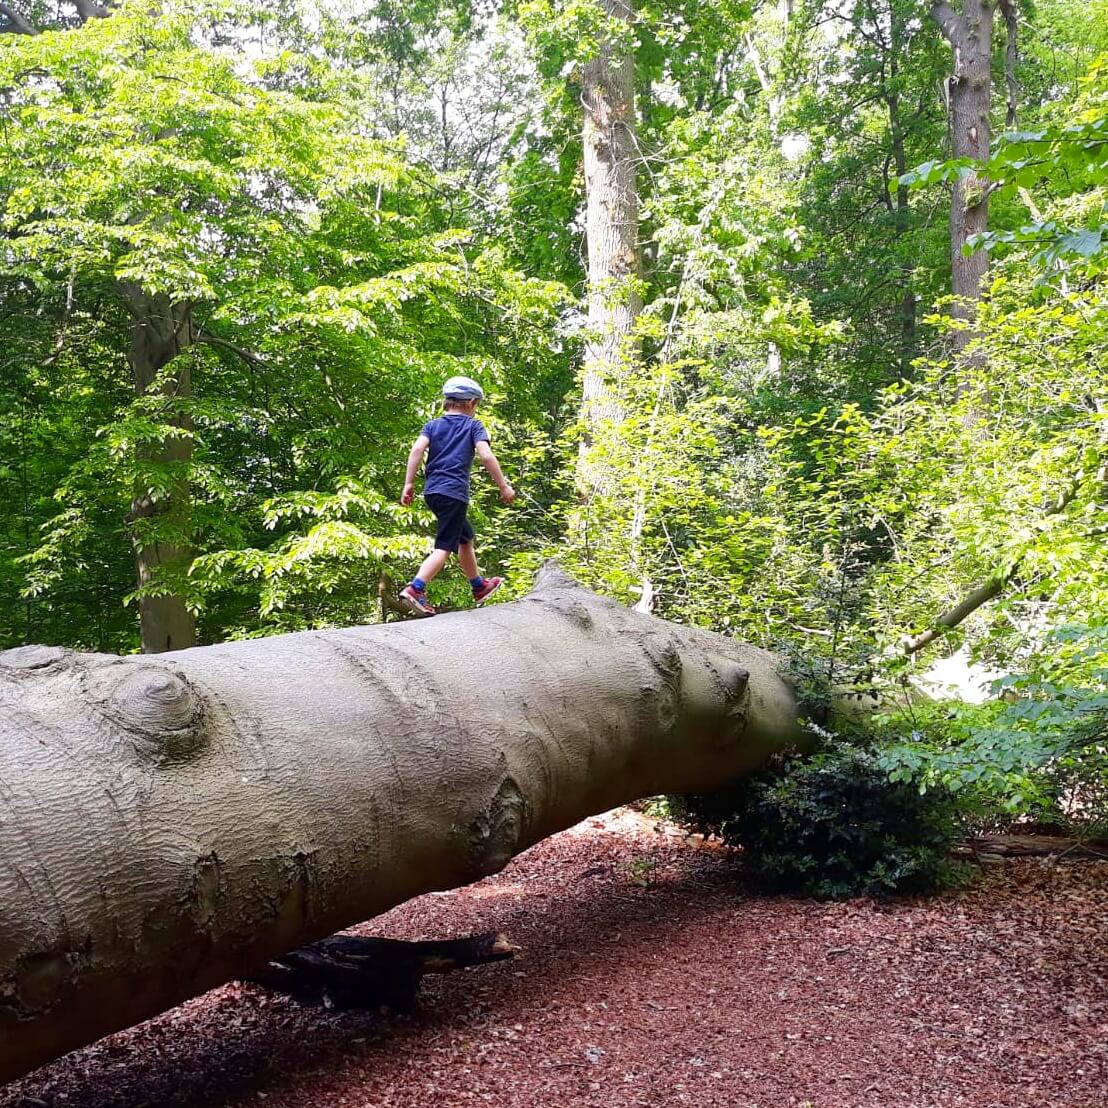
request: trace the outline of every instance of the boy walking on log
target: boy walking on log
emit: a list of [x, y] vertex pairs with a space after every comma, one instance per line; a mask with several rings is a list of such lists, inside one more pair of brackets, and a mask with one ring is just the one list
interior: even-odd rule
[[474, 532], [467, 518], [472, 463], [475, 454], [498, 487], [503, 503], [512, 503], [516, 493], [504, 476], [490, 445], [487, 431], [474, 415], [484, 395], [481, 385], [470, 378], [456, 375], [443, 385], [443, 414], [425, 424], [409, 453], [401, 504], [409, 506], [414, 498], [414, 481], [423, 456], [427, 454], [424, 485], [424, 500], [437, 519], [435, 549], [423, 562], [417, 575], [400, 593], [400, 598], [414, 613], [425, 616], [435, 614], [435, 608], [428, 602], [426, 588], [454, 553], [470, 582], [475, 603], [480, 606], [504, 582], [502, 577], [483, 577], [478, 567], [474, 546]]

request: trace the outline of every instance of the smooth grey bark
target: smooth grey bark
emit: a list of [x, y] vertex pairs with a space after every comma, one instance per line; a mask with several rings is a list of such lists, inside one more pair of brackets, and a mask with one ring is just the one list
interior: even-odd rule
[[498, 870], [516, 853], [582, 818], [646, 794], [708, 790], [758, 765], [797, 738], [796, 702], [772, 655], [708, 632], [676, 626], [602, 599], [548, 566], [531, 594], [510, 604], [405, 623], [288, 635], [184, 650], [170, 655], [118, 657], [31, 646], [0, 653], [0, 1082], [235, 977], [249, 976], [273, 958], [428, 891], [457, 887]]
[[[151, 295], [137, 285], [123, 286], [131, 316], [129, 358], [135, 394], [139, 397], [159, 391], [171, 405], [167, 422], [187, 433], [168, 436], [157, 444], [140, 444], [136, 459], [140, 473], [133, 496], [130, 515], [138, 585], [141, 589], [158, 583], [159, 574], [186, 572], [192, 552], [185, 543], [150, 536], [149, 531], [157, 520], [174, 525], [178, 531], [187, 531], [189, 496], [187, 469], [192, 453], [189, 418], [174, 407], [191, 395], [191, 368], [187, 360], [178, 357], [199, 339], [189, 302], [173, 302], [164, 294]], [[158, 653], [186, 648], [196, 644], [195, 622], [182, 597], [171, 593], [142, 596], [138, 600], [142, 652]], [[169, 479], [164, 494], [154, 495], [150, 482], [140, 478], [144, 465], [160, 468]], [[162, 372], [172, 365], [172, 372]]]
[[[618, 379], [627, 372], [636, 355], [632, 331], [642, 303], [636, 284], [640, 269], [634, 70], [630, 49], [617, 49], [610, 43], [602, 43], [597, 56], [582, 67], [580, 78], [583, 113], [583, 154], [586, 201], [586, 241], [588, 257], [588, 320], [584, 354], [581, 416], [585, 431], [578, 459], [577, 482], [583, 500], [607, 486], [605, 467], [594, 462], [591, 450], [605, 423], [618, 422], [624, 417]], [[634, 9], [626, 0], [600, 0], [607, 17], [627, 23]]]

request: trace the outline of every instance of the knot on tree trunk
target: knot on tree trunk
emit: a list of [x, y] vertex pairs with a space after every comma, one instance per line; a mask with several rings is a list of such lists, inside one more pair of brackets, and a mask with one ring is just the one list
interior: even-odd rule
[[122, 727], [140, 755], [151, 758], [180, 759], [193, 755], [207, 745], [204, 724], [204, 700], [182, 674], [161, 666], [141, 665], [120, 673], [122, 667], [110, 666], [93, 670], [84, 688], [88, 698], [110, 720]]
[[78, 657], [76, 652], [62, 648], [42, 645], [27, 645], [0, 651], [0, 667], [8, 671], [11, 676], [44, 670], [50, 667], [64, 664], [67, 660]]
[[501, 783], [488, 806], [467, 829], [471, 861], [483, 875], [499, 872], [518, 851], [528, 820], [527, 802], [518, 784], [511, 776], [507, 776]]

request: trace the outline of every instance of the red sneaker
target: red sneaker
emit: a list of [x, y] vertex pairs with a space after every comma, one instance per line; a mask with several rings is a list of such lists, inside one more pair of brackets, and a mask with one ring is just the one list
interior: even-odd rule
[[474, 601], [477, 606], [481, 606], [488, 597], [492, 595], [504, 582], [503, 577], [488, 577], [484, 579], [484, 584], [478, 589], [473, 590]]
[[425, 590], [417, 590], [410, 585], [401, 590], [399, 594], [400, 601], [405, 604], [416, 614], [422, 616], [432, 616], [436, 614], [436, 610], [427, 600]]

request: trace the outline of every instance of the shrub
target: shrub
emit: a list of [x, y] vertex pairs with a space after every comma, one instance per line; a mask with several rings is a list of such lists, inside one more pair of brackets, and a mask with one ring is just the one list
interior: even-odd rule
[[761, 885], [775, 891], [800, 893], [827, 899], [863, 895], [879, 896], [908, 891], [923, 891], [954, 883], [965, 870], [949, 860], [948, 851], [960, 831], [957, 812], [950, 794], [938, 789], [923, 793], [912, 783], [890, 781], [874, 752], [831, 737], [823, 740], [814, 754], [781, 756], [763, 771], [714, 794], [672, 798], [676, 817], [743, 849], [746, 872]]
[[1016, 824], [1051, 827], [1077, 838], [1100, 837], [1108, 832], [1108, 651], [1098, 646], [1100, 670], [1083, 682], [1080, 675], [1065, 674], [1060, 681], [1037, 675], [1010, 675], [994, 683], [997, 698], [980, 705], [946, 701], [914, 707], [909, 731], [903, 717], [889, 720], [899, 736], [882, 749], [881, 761], [891, 778], [915, 781], [927, 788], [939, 787], [958, 795], [961, 809], [971, 814], [982, 831]]

